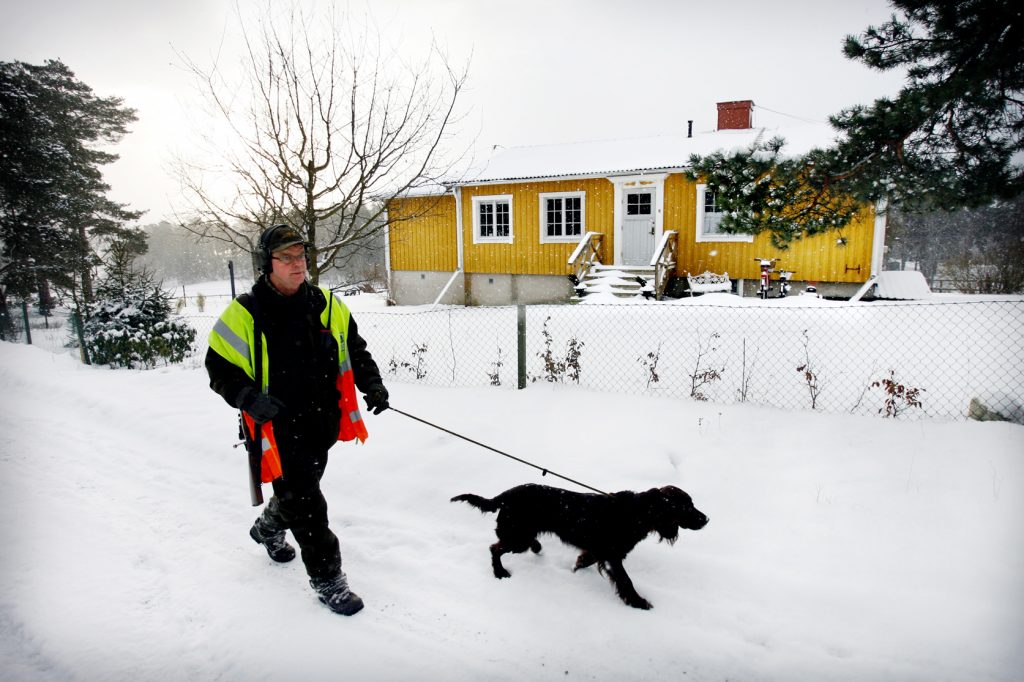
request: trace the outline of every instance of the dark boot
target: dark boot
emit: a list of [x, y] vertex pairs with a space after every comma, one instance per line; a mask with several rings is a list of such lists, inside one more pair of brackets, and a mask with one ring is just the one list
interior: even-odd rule
[[336, 613], [348, 616], [355, 614], [363, 608], [363, 601], [349, 589], [345, 574], [340, 571], [335, 577], [327, 579], [311, 579], [310, 584], [322, 602]]
[[250, 536], [255, 542], [264, 546], [269, 556], [273, 561], [282, 563], [292, 561], [296, 555], [294, 548], [285, 540], [285, 530], [274, 531], [267, 529], [261, 519], [257, 519], [250, 530]]

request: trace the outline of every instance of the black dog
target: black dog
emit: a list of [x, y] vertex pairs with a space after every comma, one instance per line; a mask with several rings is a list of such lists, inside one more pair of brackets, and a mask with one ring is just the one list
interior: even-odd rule
[[553, 533], [566, 543], [582, 550], [575, 564], [574, 571], [596, 564], [601, 572], [607, 575], [624, 603], [637, 608], [649, 609], [652, 605], [637, 593], [622, 563], [628, 553], [653, 531], [670, 543], [675, 543], [679, 527], [698, 531], [710, 520], [693, 505], [691, 497], [681, 489], [671, 486], [651, 489], [645, 492], [622, 491], [609, 495], [579, 493], [536, 484], [528, 484], [509, 489], [491, 500], [472, 494], [459, 495], [450, 500], [467, 502], [484, 512], [499, 512], [496, 529], [498, 541], [490, 547], [495, 578], [507, 578], [511, 575], [500, 562], [504, 553], [541, 552], [541, 546], [535, 537], [540, 533]]

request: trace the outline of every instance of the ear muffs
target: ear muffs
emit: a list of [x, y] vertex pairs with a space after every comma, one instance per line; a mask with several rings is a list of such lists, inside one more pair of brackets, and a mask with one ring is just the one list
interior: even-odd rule
[[263, 274], [271, 272], [272, 268], [272, 256], [269, 250], [268, 245], [273, 235], [280, 229], [287, 227], [285, 224], [279, 224], [265, 230], [262, 234], [258, 242], [257, 247], [253, 255], [255, 267]]

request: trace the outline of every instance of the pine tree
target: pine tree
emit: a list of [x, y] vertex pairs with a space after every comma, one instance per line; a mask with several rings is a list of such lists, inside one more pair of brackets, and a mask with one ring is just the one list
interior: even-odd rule
[[[108, 252], [106, 274], [98, 284], [96, 301], [89, 306], [89, 317], [83, 329], [86, 347], [92, 362], [113, 367], [152, 368], [161, 360], [168, 363], [179, 362], [191, 353], [196, 333], [189, 325], [172, 315], [171, 295], [154, 282], [152, 274], [144, 268], [140, 270], [135, 269], [134, 260], [140, 252], [140, 233], [135, 238], [121, 239], [113, 242]], [[145, 240], [141, 237], [141, 251], [145, 250]]]
[[844, 110], [829, 120], [840, 134], [836, 145], [787, 160], [781, 152], [784, 141], [776, 139], [733, 156], [717, 155], [691, 158], [691, 177], [705, 177], [727, 212], [721, 226], [727, 231], [770, 232], [778, 245], [848, 223], [855, 210], [842, 196], [864, 204], [885, 200], [910, 211], [982, 206], [996, 199], [1012, 198], [1024, 192], [1021, 155], [1024, 150], [1024, 16], [1016, 0], [892, 0], [899, 13], [879, 27], [868, 27], [860, 37], [846, 37], [844, 55], [879, 70], [907, 69], [907, 82], [897, 96]]
[[17, 62], [0, 62], [0, 147], [5, 155], [0, 168], [0, 316], [6, 315], [8, 294], [25, 298], [38, 291], [48, 297], [49, 283], [70, 290], [87, 303], [92, 294], [92, 270], [99, 262], [92, 248], [96, 238], [114, 238], [123, 232], [125, 223], [142, 215], [106, 198], [109, 187], [103, 180], [101, 167], [119, 158], [97, 146], [117, 142], [127, 131], [127, 125], [136, 119], [134, 110], [124, 107], [122, 99], [97, 97], [88, 86], [76, 79], [74, 73], [60, 61], [48, 61], [41, 66]]

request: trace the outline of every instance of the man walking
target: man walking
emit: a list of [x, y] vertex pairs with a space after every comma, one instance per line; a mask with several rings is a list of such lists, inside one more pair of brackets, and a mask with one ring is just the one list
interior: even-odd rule
[[259, 431], [262, 440], [264, 481], [272, 480], [274, 494], [250, 530], [251, 539], [264, 546], [272, 561], [287, 562], [295, 558], [295, 550], [285, 539], [285, 531], [290, 529], [298, 545], [312, 587], [322, 602], [338, 614], [351, 615], [364, 608], [362, 600], [349, 589], [347, 578], [341, 568], [339, 541], [328, 526], [327, 504], [320, 488], [329, 449], [337, 440], [365, 440], [367, 433], [358, 407], [356, 388], [364, 394], [367, 408], [377, 415], [388, 408], [388, 391], [347, 307], [328, 290], [307, 283], [307, 246], [299, 233], [288, 225], [276, 225], [262, 233], [255, 256], [261, 275], [251, 290], [230, 303], [211, 333], [205, 362], [212, 389], [242, 412], [249, 440]]

